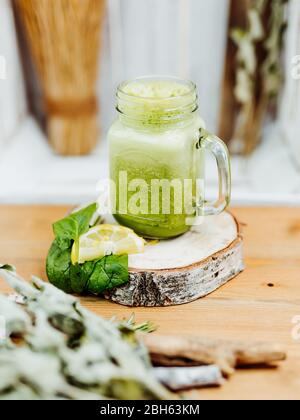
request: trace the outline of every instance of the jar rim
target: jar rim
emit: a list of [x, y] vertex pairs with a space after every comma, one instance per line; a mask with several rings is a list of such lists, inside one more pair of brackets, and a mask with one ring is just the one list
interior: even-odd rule
[[[118, 98], [120, 93], [124, 99], [126, 96], [129, 100], [140, 99], [146, 101], [153, 102], [162, 101], [170, 101], [174, 100], [175, 101], [181, 98], [187, 97], [197, 90], [196, 84], [190, 80], [174, 76], [162, 75], [146, 75], [148, 76], [143, 76], [133, 79], [124, 81], [118, 85], [117, 90]], [[155, 98], [150, 97], [136, 96], [126, 92], [124, 90], [125, 87], [132, 83], [140, 82], [145, 81], [164, 81], [168, 82], [168, 81], [180, 84], [186, 86], [190, 88], [187, 92], [170, 97], [170, 96]]]

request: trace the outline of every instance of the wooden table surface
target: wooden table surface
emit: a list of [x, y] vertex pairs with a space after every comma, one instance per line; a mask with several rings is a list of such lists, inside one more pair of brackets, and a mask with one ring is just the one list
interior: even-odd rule
[[[291, 335], [295, 326], [292, 322], [295, 317], [300, 315], [300, 209], [284, 208], [235, 208], [234, 213], [244, 225], [245, 250], [247, 270], [224, 287], [208, 297], [188, 305], [168, 308], [134, 309], [119, 306], [100, 299], [89, 298], [82, 301], [88, 308], [107, 318], [115, 315], [120, 318], [129, 317], [134, 311], [138, 321], [150, 320], [159, 326], [159, 334], [197, 334], [202, 337], [252, 341], [262, 340], [282, 343], [288, 352], [288, 360], [276, 369], [241, 370], [220, 389], [210, 389], [191, 393], [191, 398], [216, 399], [300, 399], [300, 341]], [[69, 207], [33, 206], [0, 206], [0, 262], [14, 264], [20, 274], [28, 278], [33, 274], [45, 278], [45, 259], [52, 237], [51, 223], [66, 215]], [[0, 278], [0, 292], [9, 292], [9, 289]]]

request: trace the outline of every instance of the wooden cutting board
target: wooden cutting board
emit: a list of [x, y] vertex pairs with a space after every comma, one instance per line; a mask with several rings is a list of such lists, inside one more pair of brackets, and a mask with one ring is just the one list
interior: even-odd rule
[[[235, 340], [281, 342], [287, 349], [290, 358], [277, 369], [241, 370], [221, 388], [195, 391], [187, 395], [193, 398], [212, 399], [300, 399], [300, 340], [296, 340], [298, 331], [292, 321], [300, 317], [300, 209], [282, 208], [271, 209], [261, 208], [240, 208], [232, 210], [244, 225], [243, 230], [245, 243], [246, 269], [241, 275], [208, 297], [183, 306], [163, 308], [145, 308], [131, 309], [92, 297], [83, 299], [83, 303], [90, 309], [109, 319], [114, 315], [120, 318], [129, 317], [134, 311], [138, 322], [150, 320], [158, 325], [160, 334], [180, 334], [197, 335], [213, 339], [220, 338]], [[0, 206], [0, 260], [15, 265], [22, 276], [28, 277], [33, 273], [45, 279], [44, 261], [52, 238], [51, 223], [63, 217], [69, 209], [68, 207], [32, 207]], [[0, 279], [0, 292], [9, 292], [8, 287]]]
[[123, 286], [110, 290], [105, 293], [106, 298], [120, 304], [132, 307], [158, 307], [180, 305], [190, 303], [213, 292], [234, 278], [244, 270], [243, 249], [243, 240], [239, 224], [232, 214], [224, 212], [215, 216], [198, 218], [196, 224], [185, 234], [179, 237], [168, 240], [162, 241], [146, 246], [144, 253], [129, 256], [129, 282]]

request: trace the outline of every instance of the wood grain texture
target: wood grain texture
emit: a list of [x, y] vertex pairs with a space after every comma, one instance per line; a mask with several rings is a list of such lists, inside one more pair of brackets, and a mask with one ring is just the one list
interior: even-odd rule
[[[192, 392], [186, 395], [192, 398], [211, 399], [300, 399], [300, 342], [292, 338], [292, 319], [300, 313], [300, 210], [291, 208], [240, 208], [233, 211], [243, 224], [247, 270], [237, 278], [213, 294], [203, 299], [184, 306], [164, 308], [139, 308], [134, 311], [139, 322], [150, 320], [159, 326], [159, 334], [177, 334], [196, 335], [213, 339], [278, 342], [285, 346], [289, 356], [288, 360], [278, 369], [240, 370], [222, 389], [211, 389]], [[20, 274], [29, 277], [32, 273], [45, 278], [44, 261], [50, 244], [52, 240], [51, 223], [65, 215], [69, 207], [18, 207], [0, 206], [0, 261], [16, 265]], [[107, 318], [115, 315], [121, 318], [130, 316], [134, 310], [90, 297], [83, 299], [83, 303], [90, 309]], [[0, 279], [0, 292], [9, 292], [7, 286]]]
[[243, 253], [243, 246], [242, 239], [240, 237], [227, 248], [215, 254], [203, 261], [181, 269], [161, 270], [136, 270], [130, 271], [130, 281], [124, 286], [110, 290], [105, 293], [105, 297], [109, 300], [126, 306], [135, 307], [160, 307], [186, 304], [206, 296], [221, 287], [229, 281], [233, 279], [244, 270]]
[[144, 254], [130, 256], [129, 263], [130, 280], [124, 286], [109, 290], [103, 295], [109, 300], [129, 307], [157, 307], [187, 304], [208, 295], [233, 279], [244, 270], [243, 251], [243, 241], [239, 231], [238, 223], [231, 214], [225, 212], [217, 216], [205, 218], [199, 226], [195, 226], [187, 233], [178, 238], [167, 241], [162, 241], [150, 247], [146, 247]]

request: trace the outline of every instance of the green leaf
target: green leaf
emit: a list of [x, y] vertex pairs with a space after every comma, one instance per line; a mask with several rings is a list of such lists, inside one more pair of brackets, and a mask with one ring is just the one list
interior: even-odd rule
[[49, 281], [55, 286], [60, 289], [68, 293], [72, 293], [73, 290], [71, 284], [70, 274], [70, 270], [72, 265], [71, 260], [71, 253], [70, 249], [65, 249], [60, 247], [60, 243], [57, 238], [53, 243], [50, 249], [47, 257], [46, 266], [46, 270]]
[[49, 251], [46, 264], [46, 269], [48, 278], [51, 283], [60, 289], [68, 293], [74, 293], [78, 294], [89, 293], [98, 295], [109, 289], [123, 285], [129, 280], [128, 263], [128, 256], [117, 256], [113, 255], [97, 260], [80, 264], [73, 265], [71, 261], [71, 252], [74, 241], [78, 241], [80, 236], [88, 231], [92, 217], [97, 209], [96, 203], [86, 208], [69, 216], [54, 224], [53, 228], [56, 238]]
[[0, 262], [0, 270], [5, 270], [11, 272], [15, 272], [16, 270], [14, 266], [7, 264], [1, 264]]
[[79, 294], [88, 293], [99, 295], [106, 290], [120, 286], [128, 282], [129, 278], [128, 267], [128, 256], [108, 256], [96, 261], [80, 264], [72, 265], [71, 260], [71, 250], [61, 250], [55, 241], [50, 249], [47, 261], [47, 275], [50, 282], [57, 287], [66, 292]]
[[94, 263], [89, 262], [81, 265], [77, 264], [75, 265], [71, 264], [70, 273], [70, 280], [71, 286], [73, 293], [80, 294], [87, 292], [88, 292], [88, 285], [89, 279], [93, 271], [94, 267]]
[[57, 222], [53, 226], [53, 230], [56, 238], [58, 238], [61, 240], [71, 240], [76, 241], [79, 237], [79, 236], [88, 231], [92, 217], [97, 210], [97, 204], [95, 203]]
[[120, 256], [111, 255], [103, 258], [95, 262], [93, 271], [89, 279], [87, 287], [88, 291], [93, 294], [100, 294], [107, 290], [120, 286], [128, 282], [129, 278], [128, 267], [128, 255]]

